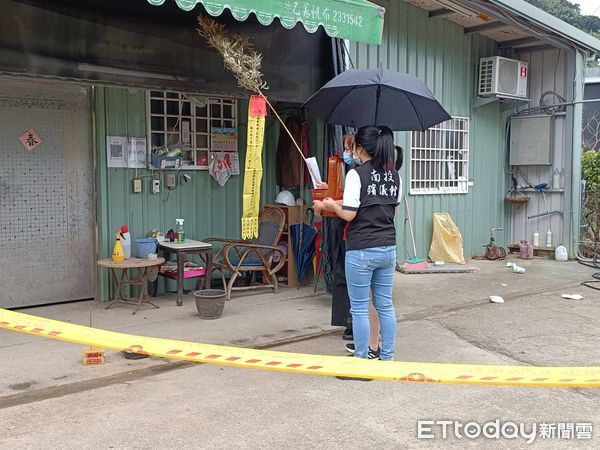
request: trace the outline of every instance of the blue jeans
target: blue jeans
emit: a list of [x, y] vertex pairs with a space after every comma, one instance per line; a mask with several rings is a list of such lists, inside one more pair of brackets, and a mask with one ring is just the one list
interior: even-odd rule
[[394, 356], [396, 321], [392, 298], [393, 279], [396, 260], [396, 246], [384, 246], [358, 250], [351, 250], [346, 252], [345, 265], [348, 292], [350, 299], [355, 351], [355, 357], [366, 358], [368, 354], [369, 326], [369, 318], [368, 309], [370, 296], [368, 291], [372, 290], [374, 305], [378, 313], [381, 326], [382, 348], [380, 356], [380, 360], [392, 360]]

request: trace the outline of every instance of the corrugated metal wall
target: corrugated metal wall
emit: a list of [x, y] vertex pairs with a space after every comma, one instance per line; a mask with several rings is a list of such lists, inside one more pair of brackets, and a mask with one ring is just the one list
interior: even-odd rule
[[[503, 199], [508, 183], [503, 168], [504, 153], [503, 148], [504, 116], [496, 103], [472, 109], [471, 102], [474, 96], [474, 85], [479, 58], [498, 54], [494, 41], [476, 36], [465, 36], [463, 28], [442, 18], [429, 18], [427, 12], [402, 2], [385, 2], [386, 12], [383, 43], [380, 47], [353, 43], [350, 50], [351, 58], [356, 68], [372, 68], [381, 65], [389, 69], [409, 73], [425, 81], [432, 91], [452, 116], [470, 116], [470, 147], [469, 178], [474, 184], [466, 194], [408, 196], [415, 230], [418, 256], [426, 256], [430, 246], [432, 230], [432, 216], [434, 212], [449, 212], [460, 229], [463, 237], [466, 257], [482, 253], [481, 245], [489, 240], [491, 227], [505, 227], [508, 222]], [[410, 238], [405, 223], [405, 207], [400, 205], [397, 220], [399, 259], [405, 254], [404, 248], [410, 249]], [[408, 170], [410, 133], [398, 133], [395, 140], [405, 148], [405, 163], [401, 173], [406, 193], [409, 185]], [[508, 237], [499, 233], [498, 242], [506, 242]]]
[[[239, 153], [242, 176], [232, 176], [222, 189], [206, 171], [186, 171], [192, 178], [191, 182], [181, 184], [167, 195], [167, 191], [164, 187], [164, 171], [158, 171], [162, 183], [160, 196], [152, 194], [150, 172], [146, 170], [137, 170], [137, 176], [143, 176], [143, 193], [133, 193], [132, 181], [136, 174], [134, 169], [106, 168], [106, 135], [141, 137], [146, 137], [146, 102], [144, 89], [95, 88], [96, 106], [96, 125], [98, 189], [98, 251], [99, 257], [108, 257], [112, 249], [114, 234], [124, 222], [128, 225], [134, 238], [143, 237], [150, 229], [157, 228], [163, 232], [175, 226], [175, 218], [184, 218], [187, 236], [195, 240], [210, 236], [239, 238], [242, 203], [243, 173], [243, 163], [245, 156], [247, 113], [247, 100], [238, 100]], [[280, 127], [270, 115], [267, 119], [261, 195], [261, 203], [274, 201], [277, 190], [275, 179], [275, 153]], [[105, 271], [100, 273], [99, 297], [106, 300], [108, 292], [108, 275]], [[315, 124], [311, 129], [313, 139], [317, 136], [318, 128]]]
[[[551, 158], [552, 166], [522, 166], [518, 167], [530, 184], [535, 185], [542, 183], [548, 183], [551, 188], [546, 194], [548, 210], [553, 211], [564, 211], [564, 189], [553, 185], [553, 170], [565, 170], [564, 185], [568, 185], [571, 179], [568, 167], [568, 160], [572, 143], [568, 141], [566, 132], [567, 122], [567, 115], [563, 111], [555, 114], [553, 144], [554, 152]], [[565, 94], [565, 52], [557, 50], [542, 51], [521, 53], [517, 55], [518, 59], [529, 63], [528, 96], [531, 100], [529, 104], [522, 106], [520, 110], [531, 107], [539, 106], [540, 99], [544, 92], [554, 91], [565, 99], [569, 96]], [[554, 215], [528, 219], [528, 217], [548, 212], [542, 194], [535, 192], [526, 192], [530, 199], [527, 204], [514, 212], [511, 231], [513, 241], [517, 242], [523, 239], [532, 241], [534, 231], [538, 231], [540, 235], [540, 245], [544, 247], [547, 230], [551, 229], [553, 234], [553, 246], [569, 242], [568, 238], [565, 234], [563, 215]], [[559, 102], [558, 98], [551, 95], [544, 99], [546, 103]], [[519, 185], [526, 184], [525, 179], [521, 174], [516, 173]]]

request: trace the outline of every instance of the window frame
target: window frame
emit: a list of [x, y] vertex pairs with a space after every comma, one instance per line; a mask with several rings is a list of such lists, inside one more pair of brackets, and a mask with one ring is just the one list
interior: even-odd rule
[[[409, 191], [411, 195], [434, 195], [457, 194], [468, 194], [469, 180], [470, 140], [470, 118], [463, 116], [453, 116], [448, 120], [423, 131], [411, 131], [410, 138]], [[455, 179], [449, 177], [450, 168], [448, 163], [454, 162]], [[434, 176], [426, 177], [433, 172]], [[463, 124], [460, 128], [459, 123]], [[418, 179], [414, 178], [419, 175]]]
[[[149, 165], [152, 161], [152, 150], [167, 144], [170, 136], [178, 136], [183, 139], [182, 130], [184, 122], [188, 122], [191, 152], [191, 164], [183, 164], [184, 160], [178, 170], [207, 170], [212, 146], [212, 128], [234, 128], [238, 131], [238, 99], [234, 97], [194, 93], [165, 89], [146, 89], [147, 152]], [[206, 105], [202, 107], [194, 104], [193, 99], [205, 99]], [[162, 112], [153, 112], [153, 106], [157, 105], [162, 101]], [[198, 156], [205, 156], [206, 164], [198, 164]], [[162, 136], [162, 143], [154, 143], [154, 136]], [[162, 129], [152, 127], [162, 118]], [[225, 114], [227, 107], [229, 107], [230, 114]], [[176, 112], [172, 112], [176, 104]], [[198, 126], [203, 122], [204, 126]]]

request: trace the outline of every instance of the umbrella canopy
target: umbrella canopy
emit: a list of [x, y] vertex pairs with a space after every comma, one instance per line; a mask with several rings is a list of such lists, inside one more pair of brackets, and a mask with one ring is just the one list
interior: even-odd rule
[[[312, 224], [312, 214], [309, 223], [293, 224], [289, 226], [290, 236], [296, 264], [297, 278], [298, 286], [306, 275], [315, 255], [315, 241], [318, 231]], [[312, 212], [312, 209], [308, 208], [307, 213]]]
[[328, 123], [358, 128], [367, 125], [386, 126], [395, 131], [415, 130], [422, 131], [452, 118], [439, 103], [425, 84], [418, 79], [410, 75], [379, 68], [363, 70], [354, 69], [343, 72], [327, 83], [305, 102], [304, 106]]

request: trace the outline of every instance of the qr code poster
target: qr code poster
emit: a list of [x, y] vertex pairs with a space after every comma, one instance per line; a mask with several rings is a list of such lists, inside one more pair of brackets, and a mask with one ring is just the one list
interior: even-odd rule
[[107, 136], [107, 167], [116, 168], [124, 168], [128, 167], [127, 150], [127, 137], [119, 136]]
[[146, 138], [115, 136], [107, 136], [107, 167], [112, 168], [143, 168], [147, 167], [147, 143]]

